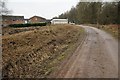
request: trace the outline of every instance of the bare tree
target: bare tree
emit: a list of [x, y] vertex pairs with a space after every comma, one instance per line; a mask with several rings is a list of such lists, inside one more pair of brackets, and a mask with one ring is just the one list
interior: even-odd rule
[[9, 11], [6, 5], [6, 0], [0, 0], [0, 15], [6, 15], [11, 13], [12, 11], [10, 9]]

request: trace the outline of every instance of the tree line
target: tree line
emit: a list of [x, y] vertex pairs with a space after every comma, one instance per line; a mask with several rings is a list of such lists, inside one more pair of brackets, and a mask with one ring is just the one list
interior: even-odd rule
[[67, 18], [69, 21], [70, 22], [78, 24], [118, 24], [120, 19], [119, 20], [120, 16], [119, 11], [120, 2], [80, 2], [75, 6], [77, 7], [72, 7], [71, 10], [64, 13], [63, 13], [57, 17], [53, 17], [56, 18]]

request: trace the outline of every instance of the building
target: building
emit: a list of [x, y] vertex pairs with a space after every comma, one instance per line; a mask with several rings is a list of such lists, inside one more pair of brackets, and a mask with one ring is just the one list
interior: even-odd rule
[[25, 23], [24, 18], [24, 16], [19, 16], [7, 15], [2, 15], [0, 16], [2, 19], [2, 26], [4, 26], [2, 27], [7, 26], [11, 24], [24, 24]]
[[26, 25], [26, 23], [29, 23], [29, 19], [24, 19]]
[[68, 19], [52, 19], [51, 22], [51, 24], [68, 24]]
[[29, 23], [35, 23], [46, 22], [46, 19], [42, 17], [36, 16], [34, 16], [30, 18], [28, 22]]

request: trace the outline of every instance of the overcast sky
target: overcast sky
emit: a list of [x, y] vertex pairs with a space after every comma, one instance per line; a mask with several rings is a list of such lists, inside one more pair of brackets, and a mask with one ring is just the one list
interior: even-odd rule
[[66, 10], [70, 10], [72, 6], [74, 6], [80, 1], [78, 0], [8, 0], [7, 3], [8, 8], [13, 11], [12, 15], [21, 15], [26, 17], [24, 18], [28, 18], [31, 17], [35, 15], [40, 16], [45, 18], [50, 19], [56, 16], [57, 16], [62, 13], [68, 11]]
[[[29, 18], [35, 15], [38, 16], [45, 17], [43, 18], [50, 19], [61, 14], [62, 13], [63, 13], [71, 9], [72, 6], [76, 6], [76, 4], [80, 1], [78, 0], [7, 0], [7, 7], [11, 10], [13, 11], [12, 15], [18, 15], [25, 16], [25, 18]], [[79, 0], [82, 1], [117, 1], [115, 0]], [[120, 0], [116, 0], [118, 1]]]

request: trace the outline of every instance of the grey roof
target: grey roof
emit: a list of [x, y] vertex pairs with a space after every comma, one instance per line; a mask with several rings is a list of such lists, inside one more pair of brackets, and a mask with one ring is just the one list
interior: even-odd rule
[[34, 17], [36, 17], [46, 20], [45, 18], [38, 16], [34, 16], [30, 18], [28, 19], [30, 19]]
[[2, 15], [2, 19], [5, 20], [24, 20], [24, 16], [19, 16], [7, 15]]

